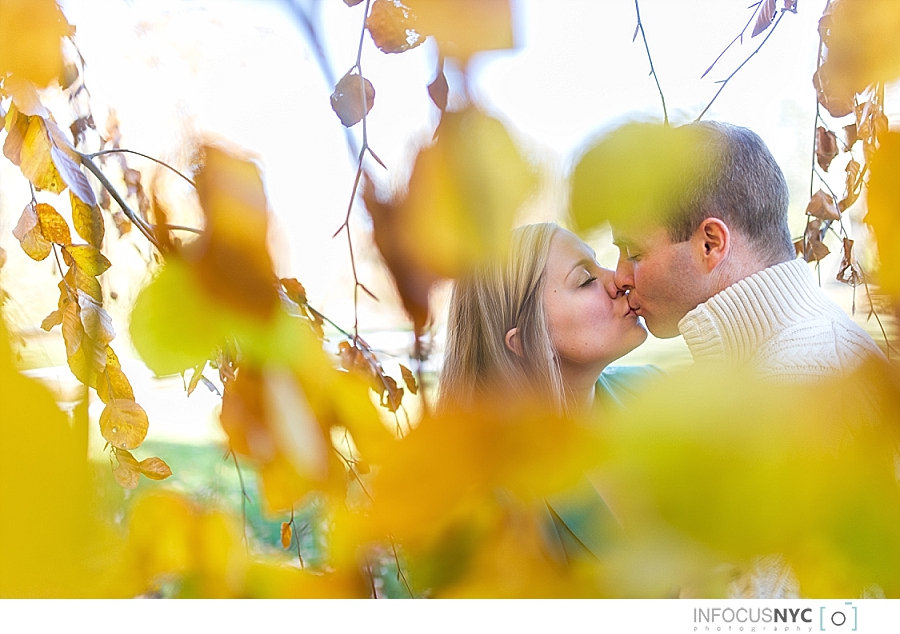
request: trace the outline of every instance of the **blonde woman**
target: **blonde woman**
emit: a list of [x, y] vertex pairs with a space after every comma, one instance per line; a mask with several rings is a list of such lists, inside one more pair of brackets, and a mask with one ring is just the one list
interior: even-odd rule
[[[621, 406], [621, 400], [643, 379], [660, 372], [653, 367], [609, 367], [611, 363], [644, 342], [648, 332], [614, 283], [613, 272], [598, 265], [593, 250], [572, 233], [551, 222], [522, 226], [513, 232], [508, 258], [490, 264], [457, 282], [451, 297], [444, 365], [440, 381], [438, 409], [468, 409], [500, 393], [505, 399], [538, 400], [562, 414], [582, 413], [592, 409]], [[590, 554], [598, 556], [616, 523], [599, 494], [586, 480], [571, 494], [547, 502], [558, 547], [570, 559]]]

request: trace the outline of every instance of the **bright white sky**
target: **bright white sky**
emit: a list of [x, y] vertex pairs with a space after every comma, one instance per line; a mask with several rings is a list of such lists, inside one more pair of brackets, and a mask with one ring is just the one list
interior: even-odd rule
[[[86, 79], [97, 124], [102, 126], [109, 107], [117, 110], [126, 147], [175, 162], [180, 160], [179, 148], [196, 135], [216, 133], [257, 154], [264, 166], [270, 202], [278, 220], [273, 239], [280, 274], [297, 277], [306, 285], [312, 302], [341, 323], [352, 323], [352, 292], [345, 239], [330, 239], [341, 222], [348, 203], [354, 171], [341, 125], [328, 104], [331, 91], [285, 2], [273, 0], [63, 0], [87, 65]], [[640, 38], [632, 42], [636, 21], [632, 0], [513, 0], [518, 46], [514, 51], [483, 54], [474, 64], [476, 98], [483, 107], [506, 122], [534, 160], [557, 171], [557, 186], [585, 140], [617, 122], [633, 117], [662, 117], [659, 98]], [[799, 234], [808, 191], [816, 99], [811, 84], [818, 42], [816, 25], [826, 0], [802, 0], [798, 15], [788, 14], [761, 52], [733, 79], [706, 117], [752, 127], [764, 138], [787, 175], [792, 191], [792, 225]], [[642, 18], [673, 123], [693, 120], [719, 87], [714, 81], [727, 76], [762, 40], [763, 35], [733, 48], [704, 80], [699, 76], [751, 16], [746, 0], [641, 0]], [[384, 180], [396, 188], [405, 183], [414, 148], [429, 140], [437, 114], [424, 89], [433, 77], [436, 53], [431, 43], [397, 56], [380, 53], [366, 36], [363, 69], [376, 88], [375, 106], [369, 117], [370, 144], [390, 168]], [[363, 281], [385, 299], [380, 306], [363, 299], [361, 327], [381, 329], [405, 323], [393, 304], [391, 286], [366, 238], [367, 217], [361, 206], [353, 215], [360, 258], [364, 260]], [[332, 65], [338, 78], [348, 70], [355, 58], [364, 3], [350, 9], [340, 0], [323, 0], [321, 19]], [[563, 200], [537, 212], [546, 219], [557, 217]], [[25, 204], [7, 192], [7, 217]], [[612, 265], [610, 245], [597, 244], [602, 262]], [[841, 158], [835, 161], [836, 186], [843, 181]], [[1, 228], [12, 227], [16, 218], [3, 217]], [[55, 115], [62, 121], [69, 118], [64, 105]], [[148, 165], [135, 157], [130, 164], [141, 169]], [[14, 245], [6, 234], [1, 242], [10, 251]]]

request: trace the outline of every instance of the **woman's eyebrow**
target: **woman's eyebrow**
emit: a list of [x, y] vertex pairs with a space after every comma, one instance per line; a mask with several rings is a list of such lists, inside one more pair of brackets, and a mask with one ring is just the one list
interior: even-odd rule
[[582, 258], [575, 263], [572, 267], [567, 276], [568, 277], [574, 272], [580, 269], [586, 269], [590, 274], [590, 267], [595, 266], [595, 260], [588, 258]]

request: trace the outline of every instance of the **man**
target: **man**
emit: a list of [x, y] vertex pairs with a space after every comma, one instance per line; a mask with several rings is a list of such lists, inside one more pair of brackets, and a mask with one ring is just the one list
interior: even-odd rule
[[787, 223], [788, 189], [782, 172], [759, 136], [747, 129], [723, 123], [705, 122], [670, 128], [648, 124], [630, 124], [616, 130], [594, 145], [582, 158], [573, 174], [572, 209], [578, 223], [602, 213], [612, 224], [614, 240], [620, 251], [615, 283], [628, 294], [629, 303], [656, 337], [667, 338], [682, 334], [697, 364], [709, 361], [753, 365], [762, 375], [804, 382], [851, 372], [867, 358], [883, 356], [874, 341], [821, 291], [805, 261], [796, 258]]

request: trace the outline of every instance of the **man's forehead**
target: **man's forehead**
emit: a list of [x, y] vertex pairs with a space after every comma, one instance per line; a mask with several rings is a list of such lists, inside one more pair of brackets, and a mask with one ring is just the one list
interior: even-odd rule
[[655, 242], [661, 239], [668, 239], [668, 234], [661, 225], [653, 223], [629, 223], [627, 224], [617, 224], [611, 225], [613, 243], [618, 246], [629, 246], [651, 242]]

